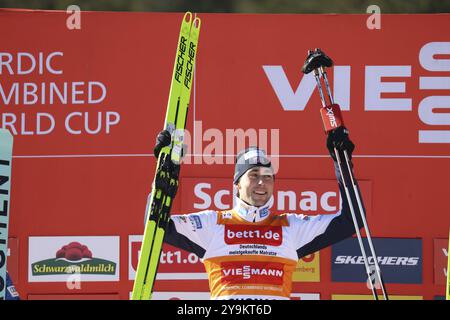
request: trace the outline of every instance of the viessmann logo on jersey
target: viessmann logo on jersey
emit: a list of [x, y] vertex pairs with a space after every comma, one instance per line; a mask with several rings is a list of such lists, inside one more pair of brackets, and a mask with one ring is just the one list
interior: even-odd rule
[[250, 262], [227, 262], [221, 263], [221, 271], [222, 275], [221, 279], [222, 283], [253, 283], [264, 284], [281, 285], [283, 282], [284, 271], [282, 263], [271, 263], [248, 261]]
[[260, 244], [274, 246], [280, 246], [282, 242], [282, 226], [263, 226], [241, 225], [225, 225], [224, 236], [225, 244]]

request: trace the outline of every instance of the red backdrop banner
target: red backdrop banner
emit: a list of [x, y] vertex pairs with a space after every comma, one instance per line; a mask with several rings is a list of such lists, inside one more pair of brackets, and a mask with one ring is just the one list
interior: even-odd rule
[[[283, 211], [300, 212], [310, 204], [306, 201], [316, 194], [316, 209], [305, 214], [330, 213], [327, 208], [339, 206], [332, 162], [328, 155], [319, 110], [321, 104], [312, 75], [304, 76], [301, 70], [308, 49], [319, 47], [336, 62], [328, 71], [336, 102], [341, 105], [345, 123], [356, 146], [354, 153], [355, 175], [361, 181], [372, 237], [423, 238], [423, 285], [391, 285], [387, 288], [390, 293], [400, 295], [422, 295], [426, 300], [445, 293], [444, 285], [434, 282], [433, 238], [447, 238], [450, 221], [447, 201], [450, 155], [450, 15], [382, 15], [381, 29], [367, 29], [368, 15], [299, 15], [199, 14], [202, 22], [195, 76], [187, 127], [188, 154], [182, 167], [181, 186], [173, 209], [174, 213], [186, 213], [206, 208], [219, 209], [232, 203], [232, 182], [234, 156], [244, 145], [259, 144], [267, 150], [276, 168], [276, 196], [284, 191]], [[139, 250], [137, 243], [132, 246], [129, 237], [142, 234], [146, 200], [153, 178], [155, 163], [152, 151], [156, 135], [163, 126], [181, 13], [143, 13], [81, 12], [81, 29], [68, 29], [66, 22], [71, 15], [61, 11], [1, 10], [0, 15], [0, 125], [12, 132], [15, 137], [10, 216], [10, 237], [18, 239], [11, 255], [18, 255], [17, 288], [23, 298], [50, 295], [118, 293], [121, 299], [128, 299], [133, 283], [130, 279], [131, 254]], [[82, 282], [81, 288], [70, 289], [65, 282], [27, 283], [29, 266], [28, 237], [120, 236], [120, 280], [110, 282]], [[332, 294], [366, 294], [370, 291], [362, 284], [332, 283], [330, 273], [330, 249], [324, 249], [320, 259], [321, 282], [294, 283], [294, 294], [318, 293], [322, 299], [330, 299]], [[206, 279], [171, 280], [164, 278], [156, 281], [157, 292], [206, 292], [209, 286]], [[178, 256], [174, 253], [163, 257], [183, 261], [190, 257], [184, 253]], [[178, 274], [184, 270], [182, 264], [170, 267]]]

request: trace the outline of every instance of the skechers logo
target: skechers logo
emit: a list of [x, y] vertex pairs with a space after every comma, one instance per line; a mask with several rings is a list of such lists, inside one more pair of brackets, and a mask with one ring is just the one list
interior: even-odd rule
[[[380, 256], [376, 258], [380, 265], [393, 266], [417, 266], [420, 260], [420, 257], [404, 257]], [[362, 256], [337, 256], [333, 264], [348, 264], [352, 265], [357, 264], [364, 264], [364, 260]], [[374, 264], [373, 257], [368, 257], [369, 264]]]
[[262, 226], [240, 225], [226, 225], [224, 239], [226, 244], [262, 244], [274, 246], [280, 246], [282, 242], [282, 226]]

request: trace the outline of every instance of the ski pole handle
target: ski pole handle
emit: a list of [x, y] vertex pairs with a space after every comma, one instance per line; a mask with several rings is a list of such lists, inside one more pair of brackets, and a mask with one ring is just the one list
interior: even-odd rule
[[344, 125], [343, 119], [340, 108], [338, 104], [331, 104], [331, 105], [323, 107], [320, 109], [320, 113], [322, 118], [322, 122], [323, 122], [325, 133], [328, 133]]

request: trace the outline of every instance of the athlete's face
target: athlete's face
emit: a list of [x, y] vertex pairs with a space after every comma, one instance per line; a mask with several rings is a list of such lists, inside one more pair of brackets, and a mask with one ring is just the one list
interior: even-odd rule
[[273, 172], [271, 168], [261, 167], [256, 167], [247, 171], [240, 179], [237, 185], [239, 193], [239, 198], [248, 204], [254, 206], [258, 207], [263, 205], [269, 200], [273, 193], [274, 183], [274, 179]]

